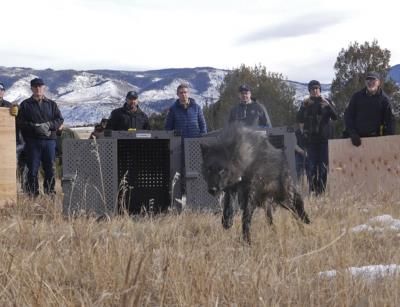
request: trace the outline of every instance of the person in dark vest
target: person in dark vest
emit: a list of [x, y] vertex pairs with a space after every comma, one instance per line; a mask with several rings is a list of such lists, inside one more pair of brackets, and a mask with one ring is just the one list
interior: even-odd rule
[[109, 119], [106, 126], [106, 130], [125, 131], [132, 129], [143, 130], [150, 130], [150, 126], [149, 122], [148, 117], [141, 109], [139, 106], [138, 92], [134, 91], [129, 91], [126, 96], [125, 102], [123, 106], [112, 111]]
[[262, 105], [252, 98], [251, 93], [250, 87], [246, 85], [241, 85], [239, 88], [239, 97], [240, 101], [239, 104], [232, 108], [229, 116], [228, 123], [239, 122], [243, 123], [244, 126], [251, 127], [258, 127], [263, 128], [272, 127], [270, 119], [266, 110]]
[[54, 163], [56, 155], [56, 133], [62, 125], [64, 120], [56, 103], [44, 96], [45, 88], [43, 80], [39, 78], [34, 78], [30, 83], [33, 95], [20, 104], [19, 112], [17, 118], [17, 125], [20, 129], [25, 143], [24, 149], [26, 161], [28, 169], [27, 184], [27, 191], [30, 196], [35, 197], [39, 195], [38, 173], [41, 164], [44, 171], [44, 184], [43, 182], [44, 193], [51, 195], [55, 195], [55, 180]]
[[194, 99], [189, 97], [189, 88], [187, 84], [180, 84], [177, 88], [177, 96], [179, 97], [169, 109], [168, 112], [165, 123], [165, 130], [173, 130], [184, 138], [191, 138], [200, 137], [206, 133], [207, 133], [206, 123], [201, 107], [196, 103]]
[[311, 97], [305, 99], [300, 108], [297, 115], [297, 121], [302, 132], [308, 159], [309, 173], [309, 182], [310, 192], [313, 192], [318, 195], [324, 192], [326, 187], [328, 167], [328, 140], [330, 136], [330, 120], [336, 120], [337, 116], [333, 107], [333, 103], [327, 99], [321, 96], [321, 86], [320, 82], [316, 80], [313, 80], [308, 83], [308, 89]]
[[107, 126], [108, 120], [107, 118], [102, 118], [100, 123], [96, 124], [94, 128], [94, 131], [90, 134], [89, 139], [96, 139], [103, 138], [104, 136], [104, 130], [105, 130]]
[[346, 131], [351, 140], [352, 144], [357, 147], [361, 145], [361, 137], [373, 137], [386, 135], [390, 135], [394, 133], [393, 122], [393, 115], [389, 99], [382, 89], [381, 84], [380, 75], [375, 72], [370, 72], [366, 74], [365, 87], [358, 92], [354, 93], [345, 111], [344, 117], [345, 121]]

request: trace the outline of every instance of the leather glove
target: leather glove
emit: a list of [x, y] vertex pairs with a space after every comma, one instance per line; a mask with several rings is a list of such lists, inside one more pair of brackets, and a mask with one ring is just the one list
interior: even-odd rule
[[10, 108], [10, 114], [15, 117], [18, 115], [18, 106], [16, 105], [12, 105]]
[[35, 124], [35, 130], [36, 134], [40, 136], [44, 136], [49, 137], [51, 134], [50, 127], [50, 123], [48, 122], [44, 122], [46, 123]]
[[353, 133], [350, 135], [352, 144], [357, 147], [361, 145], [361, 139], [359, 135], [355, 133]]

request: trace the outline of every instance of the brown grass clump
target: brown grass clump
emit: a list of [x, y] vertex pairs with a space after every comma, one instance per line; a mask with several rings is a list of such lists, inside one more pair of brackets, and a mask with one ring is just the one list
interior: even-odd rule
[[[346, 272], [345, 268], [381, 264], [400, 264], [400, 232], [388, 229], [374, 232], [350, 232], [352, 227], [365, 223], [371, 218], [387, 213], [396, 219], [400, 219], [400, 205], [394, 201], [348, 202], [342, 200], [338, 203], [327, 197], [318, 199], [306, 199], [306, 207], [312, 221], [310, 226], [299, 225], [284, 209], [275, 213], [275, 227], [269, 227], [262, 210], [256, 211], [252, 229], [253, 243], [250, 247], [241, 241], [240, 216], [236, 217], [233, 228], [227, 231], [222, 228], [219, 215], [187, 212], [180, 215], [170, 215], [151, 218], [134, 218], [123, 216], [107, 221], [97, 221], [93, 218], [82, 217], [69, 220], [61, 215], [61, 199], [56, 199], [54, 203], [45, 197], [33, 202], [25, 199], [0, 210], [0, 306], [248, 306], [400, 306], [400, 273], [373, 280], [355, 277]], [[319, 271], [338, 270], [336, 277], [320, 277]]]

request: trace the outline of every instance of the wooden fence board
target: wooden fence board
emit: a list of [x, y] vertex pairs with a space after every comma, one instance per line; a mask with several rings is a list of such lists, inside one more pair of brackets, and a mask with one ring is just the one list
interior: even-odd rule
[[370, 197], [378, 195], [395, 196], [400, 194], [400, 135], [366, 138], [362, 138], [362, 144], [358, 148], [352, 145], [350, 139], [329, 140], [329, 163], [328, 190], [331, 195], [342, 195], [346, 193], [356, 193], [361, 197]]
[[0, 208], [4, 206], [8, 202], [15, 202], [17, 198], [16, 169], [16, 151], [15, 128], [15, 118], [9, 115], [9, 109], [0, 107], [0, 156], [1, 160], [0, 165]]

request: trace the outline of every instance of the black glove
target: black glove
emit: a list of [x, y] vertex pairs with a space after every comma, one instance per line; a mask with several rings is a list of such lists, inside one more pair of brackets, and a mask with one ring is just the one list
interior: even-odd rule
[[359, 135], [355, 133], [353, 133], [350, 135], [352, 144], [357, 147], [361, 145], [361, 139]]
[[46, 123], [35, 124], [35, 133], [39, 136], [44, 136], [49, 137], [51, 134], [50, 127], [50, 123], [48, 122], [44, 122]]
[[304, 130], [302, 133], [303, 141], [306, 143], [308, 143], [310, 138], [310, 135], [308, 130]]

